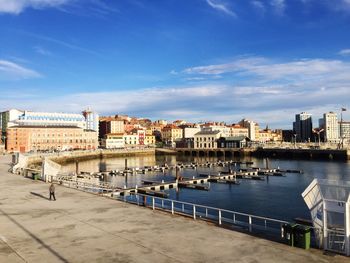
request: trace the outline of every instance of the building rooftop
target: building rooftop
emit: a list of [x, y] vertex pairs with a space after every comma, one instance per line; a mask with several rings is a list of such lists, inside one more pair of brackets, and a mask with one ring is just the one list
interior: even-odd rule
[[218, 134], [221, 132], [219, 131], [201, 131], [199, 132], [198, 132], [194, 135], [213, 135]]

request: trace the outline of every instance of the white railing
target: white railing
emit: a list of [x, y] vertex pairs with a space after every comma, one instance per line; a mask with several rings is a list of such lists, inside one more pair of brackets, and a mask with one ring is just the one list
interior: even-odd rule
[[149, 207], [154, 210], [159, 209], [166, 211], [172, 214], [180, 214], [190, 216], [195, 220], [197, 219], [208, 220], [218, 224], [219, 225], [224, 225], [239, 226], [251, 232], [258, 232], [260, 231], [272, 233], [281, 237], [283, 234], [282, 226], [289, 223], [286, 221], [259, 216], [238, 212], [207, 206], [163, 198], [140, 194], [133, 194], [129, 196], [122, 196], [114, 197], [123, 201]]

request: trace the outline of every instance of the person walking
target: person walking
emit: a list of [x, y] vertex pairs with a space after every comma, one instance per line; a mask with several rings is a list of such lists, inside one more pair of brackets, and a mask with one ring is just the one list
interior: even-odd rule
[[53, 183], [50, 185], [49, 191], [50, 195], [50, 199], [51, 201], [53, 196], [54, 201], [56, 201], [55, 194], [55, 187]]

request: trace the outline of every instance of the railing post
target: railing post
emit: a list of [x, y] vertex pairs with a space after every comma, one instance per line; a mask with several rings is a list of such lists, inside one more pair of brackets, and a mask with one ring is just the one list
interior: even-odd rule
[[206, 217], [208, 217], [208, 209], [206, 207]]
[[196, 220], [196, 208], [194, 204], [193, 207], [193, 219]]
[[155, 210], [155, 200], [153, 196], [152, 199], [152, 209]]
[[174, 213], [174, 203], [175, 202], [171, 201], [171, 209], [173, 215]]
[[252, 232], [252, 218], [253, 217], [249, 216], [249, 232]]
[[236, 216], [234, 212], [233, 217], [233, 222], [236, 223]]
[[219, 209], [218, 213], [219, 211], [219, 225], [221, 225], [221, 210]]
[[164, 200], [162, 200], [161, 203], [162, 209], [164, 206]]
[[182, 204], [182, 212], [184, 212], [184, 204]]

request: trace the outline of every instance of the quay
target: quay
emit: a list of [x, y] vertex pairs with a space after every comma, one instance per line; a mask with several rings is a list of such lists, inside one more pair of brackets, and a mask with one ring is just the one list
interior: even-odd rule
[[329, 262], [342, 263], [348, 262], [348, 258], [314, 249], [305, 250], [270, 241], [246, 234], [215, 226], [208, 222], [192, 219], [142, 207], [72, 189], [57, 185], [56, 190], [57, 201], [48, 201], [48, 185], [40, 181], [31, 180], [8, 172], [10, 156], [0, 157], [0, 183], [2, 187], [0, 194], [0, 262], [10, 263], [15, 262], [61, 262], [185, 262], [314, 262]]
[[283, 147], [278, 147], [278, 146], [269, 148], [267, 145], [263, 147], [245, 148], [228, 148], [206, 149], [177, 148], [174, 150], [179, 154], [188, 156], [205, 157], [240, 157], [253, 156], [262, 158], [267, 157], [283, 158], [308, 159], [317, 159], [346, 160], [350, 160], [350, 149], [325, 149], [303, 148]]

